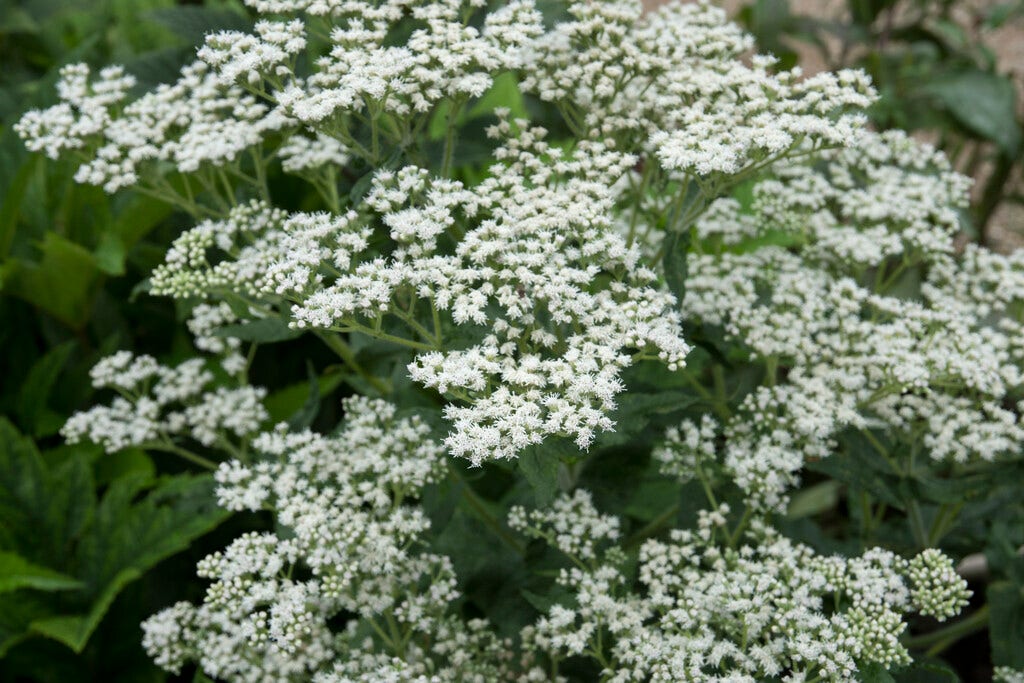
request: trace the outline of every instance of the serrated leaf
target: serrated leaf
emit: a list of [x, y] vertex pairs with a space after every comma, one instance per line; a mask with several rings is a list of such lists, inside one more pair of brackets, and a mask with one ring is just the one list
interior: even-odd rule
[[533, 491], [535, 502], [538, 507], [545, 507], [553, 500], [558, 488], [558, 477], [559, 459], [553, 452], [545, 450], [543, 443], [542, 445], [528, 447], [521, 452], [517, 461], [518, 467]]
[[75, 346], [75, 342], [69, 341], [50, 350], [32, 366], [22, 384], [19, 392], [18, 407], [19, 421], [24, 428], [35, 436], [48, 436], [40, 431], [41, 424], [52, 388]]
[[46, 591], [71, 590], [83, 587], [83, 583], [75, 578], [48, 568], [32, 563], [15, 553], [11, 552], [0, 551], [0, 594], [24, 588]]
[[262, 318], [257, 320], [239, 324], [224, 326], [213, 331], [214, 336], [225, 337], [233, 337], [247, 342], [272, 343], [294, 339], [302, 335], [302, 330], [290, 328], [286, 322], [279, 318]]
[[51, 567], [59, 567], [66, 559], [67, 552], [83, 529], [91, 520], [94, 502], [91, 472], [86, 460], [73, 453], [51, 469], [47, 464], [32, 440], [21, 435], [8, 420], [0, 417], [0, 544], [19, 553], [31, 561]]

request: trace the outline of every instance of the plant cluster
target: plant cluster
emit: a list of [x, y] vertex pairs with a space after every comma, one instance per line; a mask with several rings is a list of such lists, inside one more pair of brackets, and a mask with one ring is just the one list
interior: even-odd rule
[[[112, 398], [70, 418], [61, 433], [115, 453], [128, 449], [173, 453], [215, 471], [217, 503], [227, 511], [253, 514], [252, 528], [197, 564], [206, 594], [171, 606], [143, 622], [143, 646], [162, 669], [236, 681], [884, 681], [956, 675], [933, 657], [988, 624], [994, 661], [1005, 681], [1021, 674], [1024, 514], [1019, 501], [1024, 436], [1024, 255], [954, 247], [970, 185], [939, 152], [899, 132], [872, 132], [864, 112], [878, 95], [859, 70], [804, 76], [752, 51], [752, 40], [709, 3], [671, 3], [647, 15], [631, 0], [578, 1], [557, 17], [524, 0], [493, 6], [480, 0], [248, 0], [258, 19], [251, 30], [213, 32], [175, 81], [137, 95], [127, 71], [71, 65], [61, 71], [58, 105], [28, 112], [16, 127], [29, 149], [75, 162], [78, 182], [156, 197], [192, 219], [140, 289], [178, 301], [199, 354], [172, 367], [144, 354], [118, 351], [92, 368], [92, 383]], [[321, 341], [343, 365], [344, 420], [316, 423], [327, 375], [310, 364], [310, 398], [288, 419], [271, 418], [270, 392], [253, 384], [260, 357], [308, 337]], [[976, 597], [952, 558], [986, 551], [989, 600]]]

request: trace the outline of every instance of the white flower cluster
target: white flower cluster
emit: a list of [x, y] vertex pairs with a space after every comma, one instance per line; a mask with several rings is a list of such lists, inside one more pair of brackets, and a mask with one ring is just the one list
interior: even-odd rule
[[[520, 48], [541, 31], [540, 16], [530, 1], [518, 0], [487, 14], [479, 29], [466, 23], [476, 3], [463, 0], [426, 1], [390, 0], [382, 3], [358, 2], [339, 3], [326, 12], [316, 12], [318, 3], [275, 3], [277, 12], [330, 13], [332, 27], [328, 52], [316, 59], [314, 72], [304, 79], [291, 73], [282, 73], [280, 59], [266, 59], [260, 67], [272, 71], [268, 80], [279, 87], [271, 93], [286, 111], [304, 124], [325, 128], [325, 132], [347, 136], [348, 117], [365, 113], [375, 118], [385, 113], [407, 120], [414, 113], [428, 113], [441, 99], [465, 99], [481, 95], [490, 87], [493, 75], [520, 65]], [[228, 78], [243, 76], [252, 84], [256, 59], [246, 52], [235, 57], [218, 50], [215, 65]], [[392, 28], [408, 17], [412, 22], [412, 31], [403, 44], [391, 45], [387, 40]]]
[[994, 668], [993, 680], [997, 683], [1024, 683], [1024, 670], [1019, 670], [1004, 666]]
[[101, 186], [111, 193], [145, 179], [156, 185], [160, 162], [168, 162], [181, 173], [194, 173], [202, 167], [222, 167], [235, 161], [247, 150], [259, 147], [265, 135], [290, 125], [290, 120], [278, 109], [261, 102], [237, 88], [224, 89], [205, 63], [199, 61], [184, 67], [177, 83], [160, 86], [115, 112], [114, 105], [120, 104], [134, 81], [117, 68], [103, 70], [97, 82], [88, 83], [88, 68], [78, 64], [64, 69], [60, 103], [46, 110], [28, 112], [16, 128], [30, 149], [40, 149], [55, 157], [65, 150], [79, 150], [89, 159], [80, 166], [75, 177], [78, 182]]
[[213, 387], [214, 376], [202, 358], [190, 359], [174, 367], [163, 366], [150, 356], [136, 356], [127, 351], [120, 351], [98, 363], [91, 372], [94, 388], [111, 388], [118, 394], [109, 405], [99, 405], [73, 415], [61, 429], [62, 436], [70, 443], [88, 440], [101, 445], [110, 453], [131, 446], [169, 447], [177, 436], [190, 438], [206, 446], [233, 446], [236, 441], [246, 441], [258, 431], [269, 415], [261, 403], [266, 395], [265, 389], [249, 386]]
[[[556, 605], [523, 635], [525, 644], [559, 657], [582, 655], [594, 657], [603, 666], [602, 677], [611, 681], [725, 680], [746, 683], [770, 679], [856, 681], [859, 667], [876, 662], [889, 669], [911, 660], [899, 637], [906, 628], [905, 615], [914, 611], [943, 618], [957, 614], [970, 594], [949, 559], [936, 550], [928, 550], [908, 562], [885, 550], [874, 549], [854, 558], [816, 555], [809, 547], [793, 543], [762, 523], [753, 524], [744, 543], [735, 548], [724, 542], [727, 507], [701, 512], [696, 530], [673, 530], [670, 541], [647, 540], [640, 550], [639, 586], [634, 590], [621, 564], [622, 552], [613, 548], [601, 558], [562, 572], [558, 582], [572, 591], [572, 605]], [[573, 533], [587, 538], [597, 518], [610, 525], [591, 505], [578, 504], [589, 496], [578, 492], [557, 505], [564, 534], [546, 536], [554, 547], [562, 547]], [[514, 512], [520, 526], [525, 513]]]
[[27, 112], [15, 126], [15, 131], [25, 140], [27, 148], [32, 151], [43, 152], [51, 159], [58, 159], [66, 151], [84, 149], [92, 138], [102, 135], [113, 119], [112, 109], [120, 105], [136, 82], [134, 77], [125, 73], [122, 67], [113, 66], [103, 69], [96, 81], [89, 82], [90, 70], [86, 64], [72, 64], [62, 67], [56, 89], [62, 102], [44, 111], [34, 110]]
[[[450, 405], [446, 412], [455, 429], [446, 442], [452, 452], [478, 464], [489, 459], [513, 457], [524, 447], [541, 442], [548, 435], [567, 435], [585, 449], [600, 431], [611, 429], [615, 395], [622, 390], [619, 373], [633, 361], [627, 350], [663, 360], [671, 370], [682, 366], [688, 347], [682, 339], [673, 296], [656, 290], [654, 273], [640, 264], [638, 251], [627, 247], [608, 219], [612, 199], [606, 187], [634, 161], [599, 142], [584, 142], [569, 156], [545, 143], [542, 129], [526, 129], [513, 136], [512, 124], [503, 118], [493, 133], [508, 137], [490, 177], [471, 190], [454, 181], [430, 179], [422, 169], [379, 172], [365, 201], [365, 213], [288, 215], [258, 203], [237, 208], [224, 221], [206, 221], [179, 237], [151, 279], [153, 292], [180, 296], [209, 295], [225, 289], [252, 296], [278, 295], [294, 302], [289, 311], [295, 326], [396, 337], [381, 326], [386, 317], [403, 326], [406, 344], [423, 351], [408, 367], [413, 380], [468, 403]], [[446, 343], [447, 323], [478, 330], [478, 343], [456, 351]], [[369, 249], [372, 234], [385, 230], [396, 248], [386, 257]], [[432, 318], [416, 318], [417, 305], [431, 310]], [[216, 262], [213, 247], [229, 257]], [[457, 238], [453, 253], [444, 245]]]
[[381, 680], [482, 681], [501, 680], [511, 645], [494, 637], [484, 622], [455, 620], [447, 612], [458, 594], [450, 561], [446, 557], [413, 550], [429, 523], [421, 509], [402, 503], [415, 498], [424, 486], [439, 479], [445, 471], [443, 448], [429, 437], [429, 428], [417, 418], [398, 418], [394, 407], [380, 400], [355, 398], [345, 401], [346, 423], [338, 435], [327, 437], [309, 432], [291, 433], [281, 429], [260, 435], [252, 445], [264, 458], [249, 466], [238, 461], [223, 464], [217, 472], [219, 502], [230, 510], [271, 510], [280, 529], [279, 533], [249, 533], [198, 563], [199, 576], [212, 580], [201, 605], [179, 603], [145, 621], [143, 646], [161, 667], [176, 673], [186, 661], [195, 661], [206, 674], [227, 681], [315, 680], [321, 683]]
[[[722, 463], [758, 508], [782, 508], [806, 457], [825, 458], [835, 451], [835, 437], [845, 429], [883, 430], [890, 441], [920, 441], [935, 461], [989, 460], [1019, 452], [1024, 438], [1019, 412], [1004, 406], [1005, 397], [1022, 379], [1019, 311], [1024, 277], [1020, 256], [1004, 257], [970, 247], [962, 260], [951, 255], [958, 209], [965, 205], [968, 182], [951, 171], [943, 157], [900, 134], [863, 135], [855, 148], [824, 155], [827, 164], [785, 164], [774, 177], [755, 183], [753, 204], [745, 213], [736, 202], [716, 202], [708, 221], [697, 222], [702, 248], [690, 256], [683, 315], [688, 321], [719, 328], [766, 364], [766, 383], [747, 395], [738, 412], [723, 427]], [[669, 433], [670, 462], [693, 459], [693, 446]], [[899, 290], [900, 276], [917, 268], [926, 272], [919, 294]], [[769, 233], [777, 238], [753, 250], [736, 248]], [[785, 383], [774, 384], [779, 366], [786, 368]], [[789, 247], [774, 246], [783, 235]]]
[[845, 143], [864, 124], [863, 114], [850, 112], [872, 103], [874, 94], [864, 73], [853, 71], [820, 74], [803, 80], [799, 71], [772, 73], [775, 59], [756, 55], [748, 66], [737, 58], [752, 47], [751, 39], [727, 20], [725, 12], [704, 2], [695, 4], [669, 3], [643, 17], [639, 3], [622, 0], [572, 3], [569, 10], [574, 20], [561, 23], [535, 43], [523, 87], [558, 105], [580, 135], [636, 134], [634, 144], [655, 153], [664, 169], [706, 179], [713, 174], [737, 174], [802, 145], [835, 146]]
[[547, 540], [551, 545], [567, 555], [582, 561], [592, 561], [597, 558], [596, 547], [604, 541], [615, 542], [619, 537], [619, 521], [616, 517], [601, 515], [594, 506], [590, 493], [583, 489], [577, 489], [572, 496], [559, 497], [548, 509], [530, 511], [529, 515], [522, 506], [515, 506], [510, 509], [508, 518], [509, 526], [522, 533]]

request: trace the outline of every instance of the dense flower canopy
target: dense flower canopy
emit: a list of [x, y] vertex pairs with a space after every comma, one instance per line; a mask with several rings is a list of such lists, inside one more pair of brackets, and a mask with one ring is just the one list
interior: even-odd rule
[[[880, 471], [924, 488], [922, 466], [944, 481], [1020, 455], [1024, 441], [1024, 255], [954, 247], [970, 185], [937, 151], [901, 133], [869, 131], [864, 111], [876, 95], [861, 71], [804, 76], [752, 51], [752, 40], [708, 3], [670, 3], [647, 16], [630, 0], [577, 1], [559, 21], [547, 21], [530, 0], [514, 0], [490, 12], [477, 0], [248, 0], [259, 17], [252, 32], [212, 33], [176, 82], [131, 99], [134, 80], [120, 68], [65, 67], [58, 87], [61, 103], [26, 115], [16, 128], [32, 151], [81, 159], [76, 179], [113, 192], [129, 188], [165, 199], [194, 218], [150, 276], [148, 292], [182, 300], [200, 357], [169, 367], [122, 350], [94, 367], [93, 384], [117, 396], [67, 421], [62, 434], [115, 451], [131, 446], [179, 452], [192, 443], [229, 455], [216, 469], [219, 502], [229, 510], [267, 513], [272, 530], [245, 534], [198, 565], [210, 585], [200, 604], [178, 603], [144, 623], [144, 646], [159, 666], [177, 673], [190, 661], [211, 677], [240, 681], [560, 681], [560, 663], [589, 658], [593, 675], [607, 681], [854, 681], [865, 668], [896, 669], [912, 662], [905, 635], [911, 622], [954, 618], [971, 594], [938, 544], [947, 523], [936, 513], [926, 529], [920, 511], [887, 489], [865, 499], [864, 530], [895, 514], [908, 515], [915, 552], [851, 544], [827, 552], [786, 536], [781, 522], [807, 471], [834, 473], [856, 444]], [[520, 467], [532, 479], [546, 472], [564, 491], [546, 506], [509, 505], [500, 520], [478, 499], [473, 508], [518, 552], [549, 544], [558, 556], [533, 622], [512, 632], [466, 608], [456, 552], [438, 549], [448, 515], [429, 515], [423, 500], [463, 470], [454, 455], [481, 469]], [[630, 437], [631, 380], [645, 370], [668, 386], [657, 408], [675, 419], [642, 453], [662, 480], [700, 501], [689, 528], [637, 530], [578, 483], [589, 452]], [[247, 381], [254, 341], [291, 339], [307, 332], [334, 348], [354, 378], [343, 425], [330, 435], [270, 423], [265, 391]], [[561, 129], [547, 129], [498, 107], [489, 123], [487, 161], [458, 176], [456, 121], [509, 74], [536, 106], [556, 109]], [[318, 206], [295, 207], [267, 185], [271, 165], [317, 192]], [[389, 377], [366, 370], [356, 352], [371, 346], [399, 359]], [[707, 382], [691, 368], [714, 367]]]

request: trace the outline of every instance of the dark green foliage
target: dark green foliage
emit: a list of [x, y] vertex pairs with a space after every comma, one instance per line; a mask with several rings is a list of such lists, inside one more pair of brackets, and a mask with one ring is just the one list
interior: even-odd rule
[[122, 462], [120, 470], [112, 474], [108, 467], [99, 471], [105, 481], [102, 490], [97, 488], [96, 466], [104, 457], [91, 447], [65, 447], [41, 453], [31, 439], [20, 435], [10, 423], [0, 418], [0, 585], [5, 607], [0, 628], [0, 657], [14, 647], [40, 636], [54, 640], [80, 654], [122, 590], [164, 559], [188, 548], [196, 538], [210, 531], [228, 516], [214, 504], [210, 476], [181, 475], [154, 477], [152, 465], [143, 454]]

